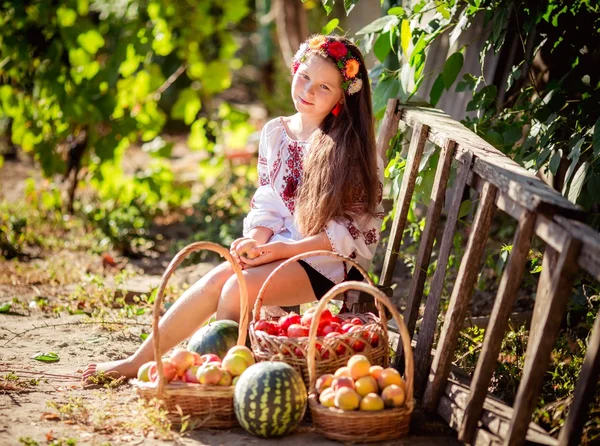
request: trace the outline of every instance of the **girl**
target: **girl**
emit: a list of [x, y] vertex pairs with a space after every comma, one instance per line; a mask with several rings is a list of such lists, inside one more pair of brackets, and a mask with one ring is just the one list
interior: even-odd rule
[[[383, 214], [381, 205], [383, 164], [376, 151], [370, 89], [366, 67], [359, 49], [344, 37], [315, 35], [302, 44], [293, 61], [291, 94], [297, 113], [290, 117], [279, 117], [267, 123], [261, 133], [258, 162], [259, 186], [251, 202], [251, 210], [244, 221], [243, 237], [234, 241], [230, 249], [233, 257], [244, 269], [251, 309], [264, 281], [281, 262], [299, 253], [316, 250], [330, 250], [352, 258], [367, 270], [379, 239]], [[239, 320], [239, 299], [238, 282], [229, 264], [225, 262], [216, 267], [186, 291], [160, 320], [161, 344], [165, 352], [190, 336], [216, 311], [217, 319]], [[264, 305], [292, 306], [320, 299], [335, 284], [347, 279], [356, 279], [356, 269], [347, 271], [344, 263], [333, 258], [320, 256], [293, 264], [276, 276], [264, 297]], [[151, 334], [131, 357], [118, 361], [88, 365], [83, 375], [83, 380], [100, 371], [117, 376], [134, 377], [141, 365], [154, 359]]]

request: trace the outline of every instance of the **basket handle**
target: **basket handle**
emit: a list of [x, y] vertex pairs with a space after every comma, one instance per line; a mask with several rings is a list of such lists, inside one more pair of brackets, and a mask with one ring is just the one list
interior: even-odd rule
[[[366, 271], [356, 262], [349, 258], [327, 250], [315, 250], [296, 255], [284, 261], [273, 270], [265, 280], [258, 294], [254, 305], [253, 314], [254, 323], [260, 321], [260, 311], [262, 307], [263, 297], [267, 287], [273, 279], [275, 275], [292, 264], [309, 257], [320, 256], [327, 256], [336, 258], [349, 263], [356, 268], [363, 276], [367, 280], [369, 284], [373, 285], [373, 282]], [[378, 309], [381, 314], [381, 310], [378, 306]]]
[[153, 342], [154, 352], [157, 368], [158, 379], [157, 394], [161, 398], [165, 383], [160, 351], [159, 316], [167, 283], [169, 279], [175, 270], [187, 256], [196, 251], [205, 250], [216, 252], [228, 261], [237, 277], [240, 291], [240, 319], [237, 345], [245, 345], [249, 320], [248, 307], [248, 294], [246, 281], [241, 268], [230, 254], [229, 250], [215, 243], [209, 242], [194, 242], [181, 249], [174, 257], [171, 261], [163, 274], [153, 307]]
[[315, 311], [312, 321], [309, 333], [309, 341], [307, 354], [307, 358], [310, 388], [310, 392], [315, 391], [316, 375], [316, 336], [321, 312], [325, 309], [327, 303], [337, 295], [348, 290], [359, 290], [370, 294], [379, 302], [388, 308], [398, 325], [401, 340], [403, 346], [405, 366], [406, 392], [406, 401], [412, 401], [413, 397], [413, 356], [410, 336], [402, 318], [395, 307], [389, 300], [385, 294], [373, 286], [357, 281], [348, 281], [334, 286], [319, 302]]

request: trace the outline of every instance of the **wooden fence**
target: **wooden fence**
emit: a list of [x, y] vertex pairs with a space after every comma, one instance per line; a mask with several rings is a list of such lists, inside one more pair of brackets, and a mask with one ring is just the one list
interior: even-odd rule
[[[584, 365], [580, 374], [566, 423], [558, 441], [546, 435], [542, 429], [530, 422], [578, 270], [583, 269], [600, 281], [600, 235], [589, 227], [579, 222], [583, 217], [582, 210], [458, 122], [439, 110], [400, 104], [398, 100], [389, 100], [378, 141], [378, 152], [384, 155], [393, 136], [397, 134], [401, 120], [412, 132], [405, 170], [399, 194], [395, 201], [396, 209], [379, 285], [390, 286], [426, 141], [436, 144], [441, 150], [418, 252], [404, 317], [410, 333], [414, 334], [428, 269], [445, 199], [452, 163], [457, 159], [458, 167], [441, 239], [437, 245], [437, 266], [431, 280], [415, 351], [416, 393], [422, 396], [422, 404], [429, 411], [437, 411], [458, 431], [459, 439], [470, 444], [498, 444], [519, 445], [528, 440], [544, 444], [578, 445], [590, 400], [594, 396], [600, 368], [600, 316], [595, 322]], [[479, 272], [495, 209], [502, 210], [518, 222], [512, 249], [501, 278], [475, 371], [469, 384], [465, 385], [449, 379], [453, 358]], [[546, 245], [530, 330], [524, 369], [513, 408], [509, 408], [488, 396], [488, 389], [527, 261], [533, 235], [538, 236]], [[431, 355], [448, 261], [464, 192], [470, 188], [479, 194], [479, 202], [455, 281], [437, 347]]]

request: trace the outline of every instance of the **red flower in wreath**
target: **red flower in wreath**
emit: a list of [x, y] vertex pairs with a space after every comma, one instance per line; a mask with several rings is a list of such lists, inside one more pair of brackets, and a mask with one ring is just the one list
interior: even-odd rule
[[341, 42], [337, 41], [333, 41], [328, 44], [327, 48], [327, 52], [333, 57], [337, 60], [338, 60], [346, 56], [348, 52], [347, 47]]

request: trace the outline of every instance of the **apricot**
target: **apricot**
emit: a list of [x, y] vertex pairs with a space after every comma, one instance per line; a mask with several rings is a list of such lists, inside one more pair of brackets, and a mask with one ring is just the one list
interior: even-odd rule
[[239, 376], [247, 369], [249, 365], [245, 359], [240, 355], [233, 355], [227, 354], [222, 362], [222, 368], [229, 372], [233, 376]]
[[378, 380], [381, 374], [384, 369], [382, 366], [377, 365], [373, 365], [372, 367], [371, 365], [369, 372], [372, 377], [377, 380]]
[[363, 355], [353, 355], [349, 360], [347, 366], [349, 370], [352, 379], [357, 380], [362, 377], [369, 375], [371, 365], [367, 357]]
[[321, 394], [325, 389], [330, 388], [332, 384], [334, 379], [335, 379], [334, 375], [330, 374], [324, 374], [317, 379], [315, 387], [318, 394]]
[[377, 393], [379, 389], [378, 390], [378, 385], [375, 379], [372, 376], [368, 375], [360, 378], [355, 382], [355, 388], [357, 392], [361, 397], [365, 397], [367, 395], [371, 393]]
[[334, 373], [334, 374], [335, 377], [339, 377], [343, 376], [350, 377], [350, 373], [348, 367], [344, 366], [340, 368]]
[[360, 404], [360, 396], [356, 391], [351, 388], [346, 387], [342, 387], [335, 391], [335, 396], [334, 401], [335, 407], [344, 410], [354, 410], [358, 408]]
[[392, 384], [401, 385], [404, 383], [398, 371], [390, 367], [383, 370], [377, 380], [380, 388], [383, 389], [387, 387]]
[[355, 389], [355, 384], [351, 377], [342, 376], [342, 377], [335, 378], [332, 383], [331, 386], [334, 390], [335, 391], [343, 387], [347, 387], [353, 390]]
[[405, 393], [404, 389], [400, 386], [395, 384], [392, 384], [383, 389], [382, 396], [384, 403], [386, 407], [400, 407], [404, 404], [405, 400]]
[[319, 396], [319, 400], [322, 405], [326, 407], [334, 407], [335, 405], [335, 394], [334, 390], [330, 387], [327, 387]]
[[375, 393], [369, 393], [363, 397], [360, 403], [359, 409], [363, 411], [378, 411], [384, 409], [384, 400], [380, 396]]
[[243, 357], [246, 361], [248, 365], [249, 366], [255, 364], [255, 360], [251, 350], [248, 347], [240, 345], [237, 345], [233, 347], [228, 351], [227, 355], [239, 355]]

